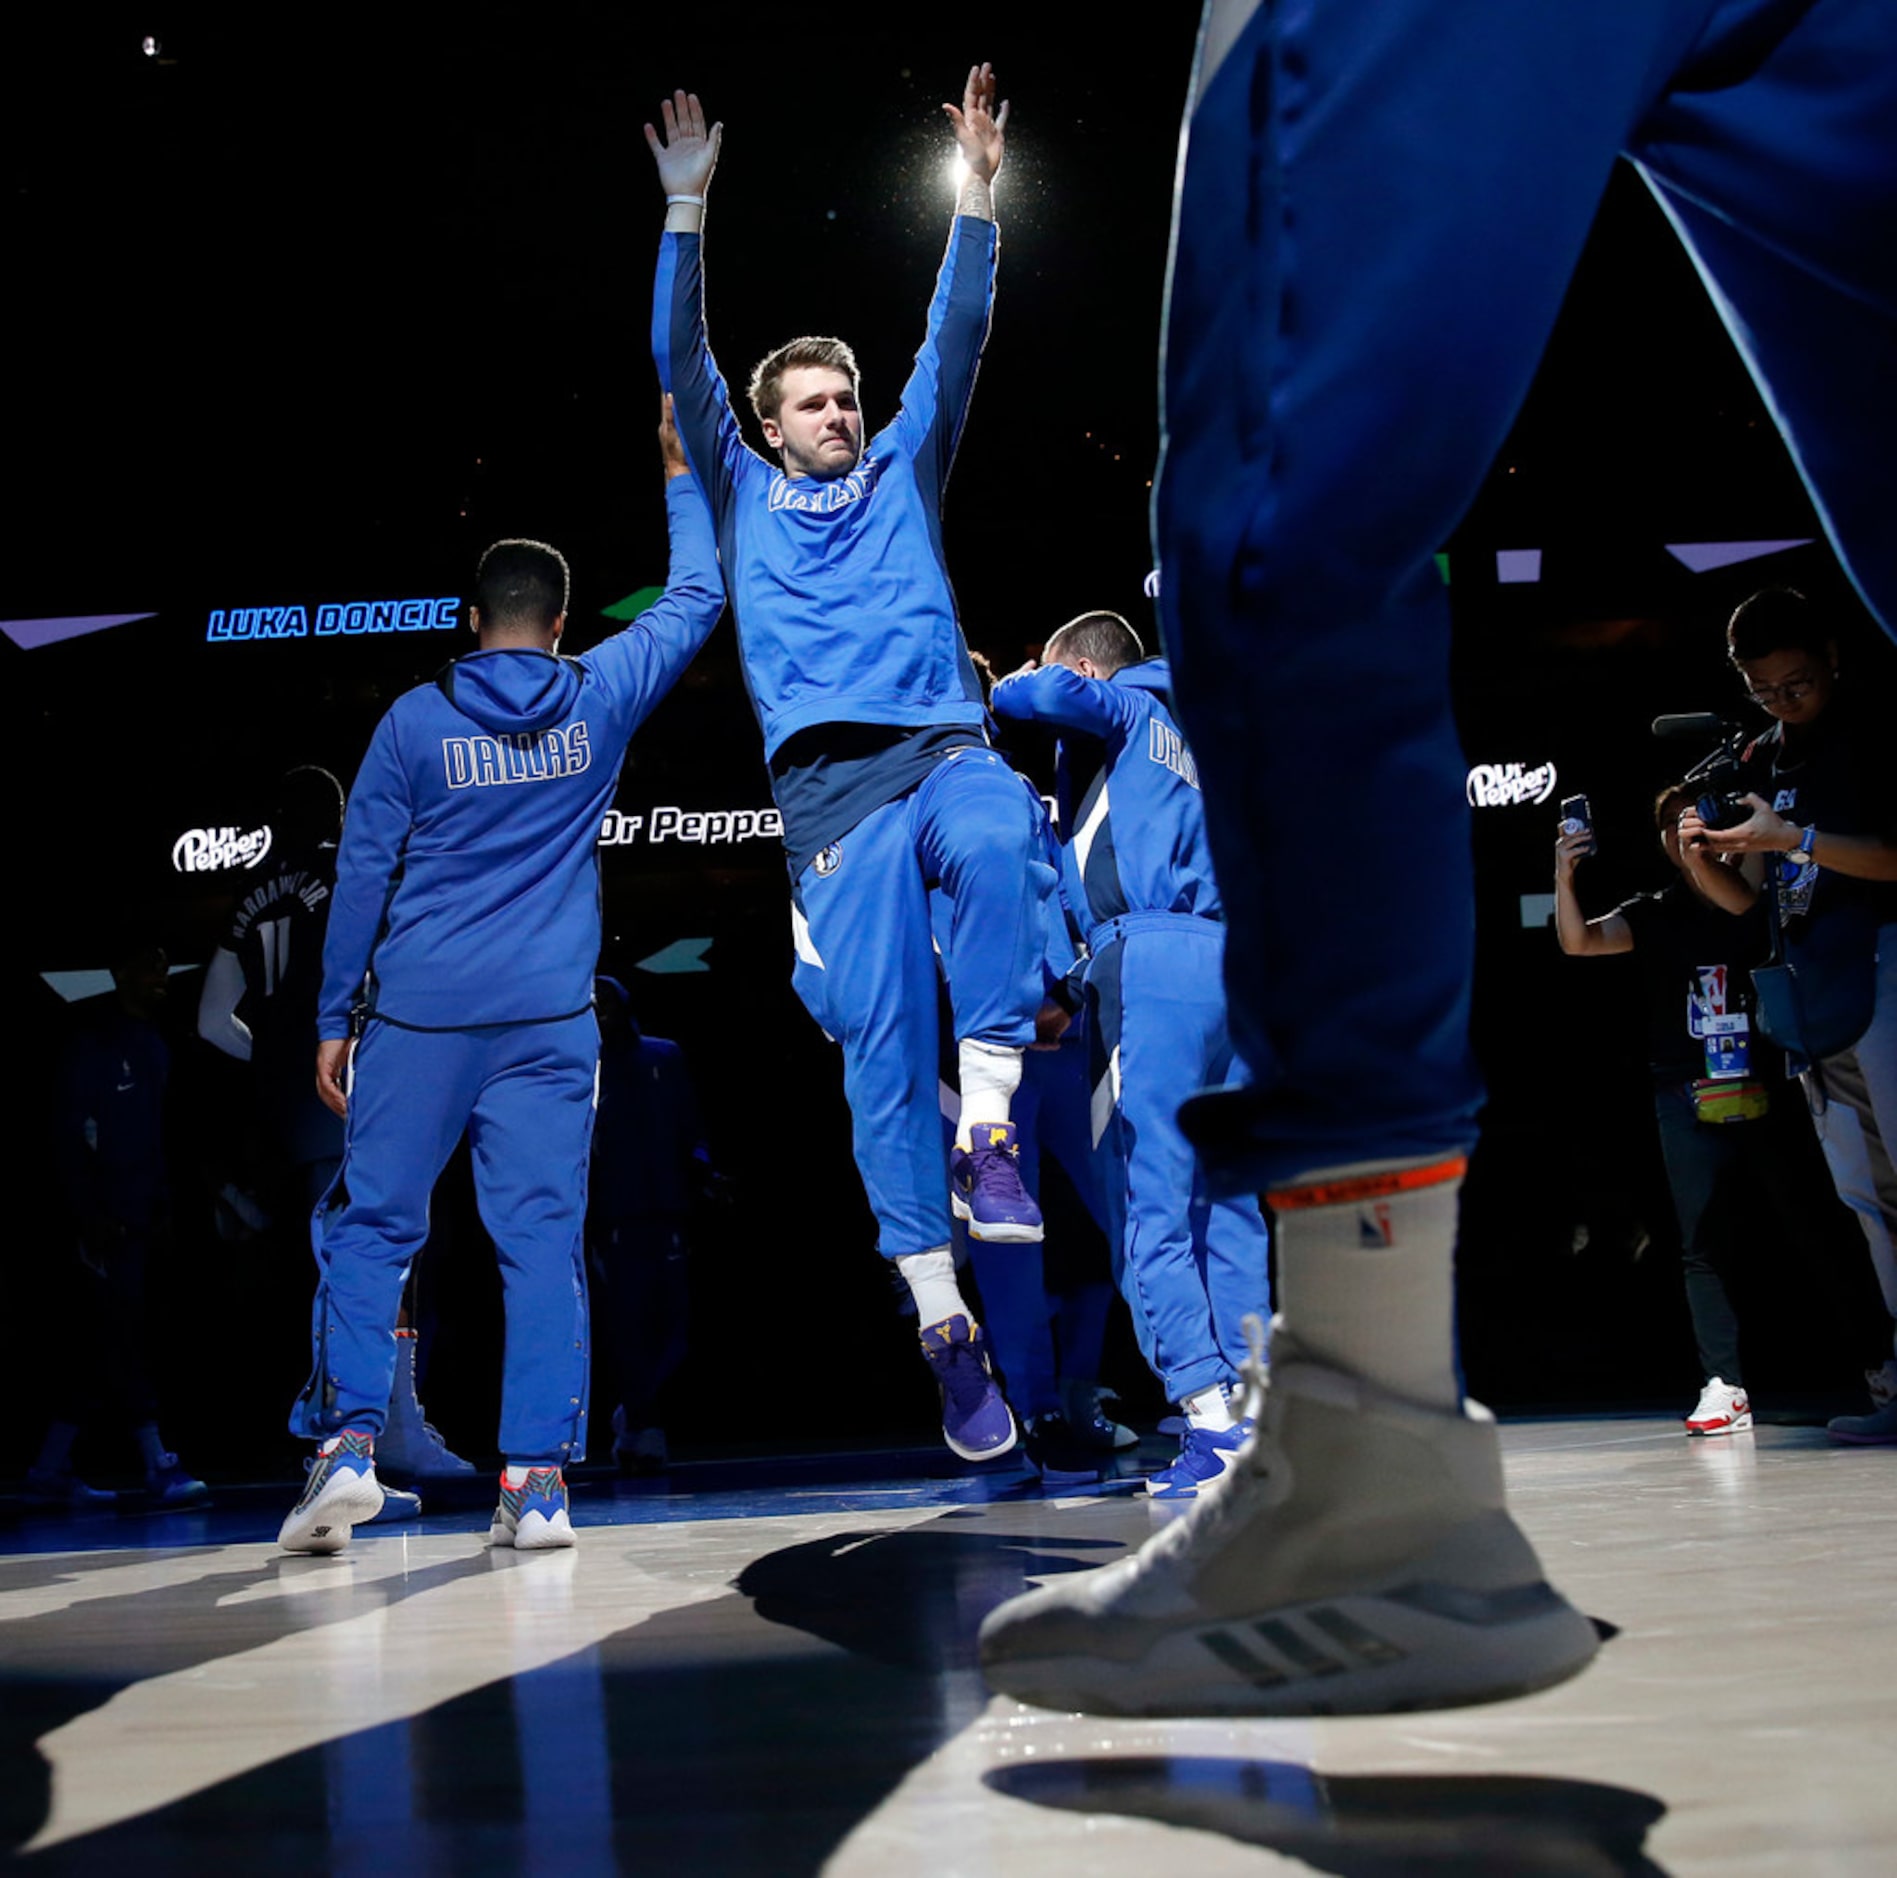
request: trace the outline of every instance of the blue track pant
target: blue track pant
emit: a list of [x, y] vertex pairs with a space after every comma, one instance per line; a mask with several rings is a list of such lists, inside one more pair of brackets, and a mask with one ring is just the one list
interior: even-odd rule
[[1225, 928], [1202, 917], [1137, 912], [1113, 921], [1092, 937], [1088, 975], [1113, 1104], [1107, 1133], [1123, 1179], [1109, 1186], [1116, 1229], [1116, 1277], [1128, 1302], [1142, 1353], [1175, 1403], [1214, 1384], [1234, 1382], [1247, 1347], [1242, 1325], [1246, 1314], [1269, 1315], [1268, 1236], [1257, 1200], [1248, 1194], [1213, 1201], [1176, 1119], [1181, 1100], [1201, 1088], [1226, 1083], [1234, 1069], [1221, 978]]
[[[1065, 1294], [1062, 1306], [1085, 1314], [1084, 1324], [1063, 1323], [1072, 1341], [1056, 1352], [1055, 1307], [1047, 1291], [1044, 1247], [1037, 1243], [990, 1243], [968, 1237], [965, 1247], [981, 1293], [984, 1327], [1006, 1381], [1010, 1404], [1024, 1417], [1061, 1407], [1058, 1383], [1063, 1375], [1097, 1378], [1109, 1295], [1103, 1281], [1096, 1287], [1103, 1296], [1096, 1311], [1089, 1297]], [[1018, 1141], [1023, 1185], [1039, 1201], [1043, 1154], [1057, 1159], [1103, 1236], [1112, 1232], [1108, 1185], [1118, 1174], [1108, 1154], [1095, 1148], [1091, 1139], [1087, 1038], [1071, 1031], [1055, 1050], [1029, 1049], [1011, 1111]]]
[[933, 893], [949, 904], [945, 958], [956, 1039], [1019, 1046], [1031, 1041], [1043, 992], [1044, 906], [1055, 878], [1044, 856], [1038, 804], [1019, 776], [993, 751], [972, 746], [952, 753], [911, 793], [872, 812], [806, 868], [794, 891], [795, 986], [813, 1017], [842, 1047], [856, 1161], [879, 1229], [879, 1249], [890, 1259], [947, 1245], [950, 1235], [947, 1164], [938, 1104], [937, 968], [930, 914]]
[[1164, 454], [1155, 497], [1164, 622], [1182, 719], [1203, 773], [1209, 828], [1231, 930], [1229, 993], [1240, 1056], [1266, 1065], [1251, 1173], [1271, 1181], [1369, 1157], [1438, 1155], [1468, 1146], [1480, 1091], [1466, 1036], [1474, 927], [1462, 760], [1450, 712], [1447, 602], [1431, 560], [1471, 502], [1526, 393], [1617, 154], [1633, 156], [1697, 262], [1786, 432], [1844, 562], [1887, 624], [1897, 625], [1897, 551], [1890, 441], [1897, 433], [1897, 6], [1871, 0], [1213, 0], [1188, 124], [1167, 315]]
[[314, 1372], [291, 1417], [292, 1431], [317, 1440], [347, 1426], [382, 1432], [393, 1375], [395, 1319], [410, 1263], [427, 1238], [431, 1190], [465, 1128], [482, 1216], [496, 1247], [503, 1281], [506, 1337], [499, 1446], [509, 1462], [560, 1464], [583, 1459], [589, 1352], [582, 1230], [599, 1045], [591, 1011], [557, 1021], [428, 1033], [372, 1020], [354, 1053], [345, 1156], [339, 1181], [315, 1214], [314, 1241], [321, 1276], [313, 1314]]

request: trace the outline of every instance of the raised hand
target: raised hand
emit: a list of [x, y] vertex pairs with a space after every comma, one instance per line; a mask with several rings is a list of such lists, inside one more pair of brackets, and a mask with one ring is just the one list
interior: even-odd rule
[[660, 420], [657, 433], [666, 481], [690, 473], [690, 465], [676, 426], [672, 393], [662, 393]]
[[663, 124], [663, 138], [650, 121], [643, 126], [645, 138], [654, 156], [660, 181], [667, 195], [704, 195], [715, 168], [722, 140], [722, 123], [713, 123], [708, 130], [698, 95], [677, 91], [659, 107]]
[[971, 175], [984, 183], [992, 183], [1001, 166], [1009, 105], [1004, 101], [996, 111], [997, 83], [990, 64], [970, 68], [961, 108], [945, 103], [942, 107], [950, 121], [963, 158]]

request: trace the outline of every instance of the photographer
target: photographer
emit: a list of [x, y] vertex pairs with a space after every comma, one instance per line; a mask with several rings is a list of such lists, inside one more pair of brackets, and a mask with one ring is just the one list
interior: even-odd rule
[[1573, 886], [1576, 866], [1596, 845], [1591, 829], [1565, 826], [1556, 846], [1556, 929], [1563, 952], [1576, 958], [1634, 954], [1646, 993], [1655, 1111], [1664, 1163], [1679, 1225], [1686, 1296], [1705, 1383], [1685, 1426], [1690, 1436], [1730, 1435], [1752, 1427], [1752, 1407], [1742, 1374], [1738, 1323], [1724, 1278], [1733, 1254], [1729, 1202], [1733, 1185], [1755, 1176], [1800, 1261], [1827, 1269], [1824, 1208], [1810, 1204], [1824, 1190], [1800, 1109], [1771, 1090], [1779, 1063], [1761, 1063], [1762, 1040], [1752, 1033], [1749, 965], [1764, 955], [1766, 936], [1758, 897], [1734, 867], [1682, 839], [1681, 816], [1697, 827], [1692, 786], [1677, 783], [1662, 792], [1653, 806], [1659, 845], [1681, 877], [1658, 893], [1640, 895], [1598, 919], [1585, 919]]
[[[1875, 766], [1876, 739], [1840, 681], [1836, 640], [1804, 595], [1781, 586], [1757, 593], [1737, 607], [1728, 626], [1728, 651], [1752, 701], [1776, 721], [1742, 757], [1743, 800], [1751, 815], [1728, 829], [1705, 828], [1694, 815], [1685, 819], [1681, 835], [1725, 856], [1761, 855], [1813, 1030], [1815, 1062], [1805, 1079], [1815, 1121], [1839, 1194], [1860, 1218], [1887, 1308], [1897, 1318], [1897, 1189], [1889, 1150], [1897, 1144], [1897, 786]], [[1872, 1412], [1835, 1418], [1829, 1432], [1842, 1442], [1897, 1445], [1897, 1360], [1870, 1372]], [[1845, 1046], [1823, 1039], [1820, 1027], [1856, 1039]]]

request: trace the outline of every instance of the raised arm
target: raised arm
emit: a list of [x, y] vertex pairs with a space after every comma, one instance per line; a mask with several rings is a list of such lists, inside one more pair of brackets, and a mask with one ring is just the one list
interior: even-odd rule
[[1031, 662], [996, 683], [990, 704], [995, 717], [1044, 722], [1068, 731], [1109, 739], [1129, 733], [1137, 716], [1130, 694], [1098, 679], [1089, 678], [1062, 664], [1038, 666]]
[[651, 345], [662, 389], [673, 395], [686, 450], [715, 514], [722, 515], [747, 454], [727, 389], [710, 350], [704, 320], [700, 240], [708, 191], [722, 142], [722, 124], [707, 126], [698, 96], [680, 91], [661, 105], [663, 135], [649, 122], [643, 127], [666, 198], [665, 222], [655, 279]]
[[972, 68], [962, 107], [942, 106], [951, 121], [967, 171], [929, 313], [925, 335], [901, 398], [901, 410], [889, 430], [900, 449], [913, 458], [928, 498], [938, 501], [957, 447], [992, 314], [998, 231], [995, 225], [992, 186], [1001, 162], [1007, 106], [994, 110], [995, 81], [990, 67]]
[[1590, 830], [1581, 830], [1559, 836], [1556, 847], [1555, 890], [1557, 939], [1563, 952], [1570, 956], [1609, 956], [1633, 951], [1635, 941], [1629, 922], [1617, 911], [1591, 921], [1584, 916], [1574, 889], [1573, 875], [1579, 860], [1593, 851], [1594, 837]]
[[655, 707], [708, 637], [723, 610], [724, 596], [711, 515], [697, 480], [692, 475], [674, 423], [674, 398], [662, 395], [659, 440], [664, 473], [671, 552], [667, 586], [657, 601], [632, 623], [580, 659], [620, 698], [627, 734]]
[[997, 83], [991, 65], [984, 63], [970, 69], [961, 107], [946, 103], [941, 107], [950, 121], [966, 171], [958, 199], [957, 214], [994, 221], [993, 185], [1002, 163], [1009, 105], [1003, 100], [996, 110]]

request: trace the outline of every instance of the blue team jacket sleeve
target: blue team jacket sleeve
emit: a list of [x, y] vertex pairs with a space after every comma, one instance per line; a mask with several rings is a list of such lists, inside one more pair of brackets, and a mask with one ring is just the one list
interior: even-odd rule
[[618, 720], [627, 736], [648, 715], [708, 638], [723, 609], [724, 597], [711, 516], [697, 478], [687, 475], [667, 480], [666, 495], [671, 550], [668, 584], [658, 600], [633, 623], [586, 654], [579, 661], [613, 693]]
[[709, 348], [703, 312], [703, 283], [700, 236], [668, 232], [662, 235], [655, 278], [652, 329], [653, 354], [662, 388], [674, 395], [676, 423], [715, 517], [724, 518], [736, 483], [753, 457], [744, 443], [727, 388]]
[[926, 495], [939, 500], [961, 434], [978, 367], [991, 322], [998, 243], [997, 224], [979, 217], [957, 216], [929, 310], [924, 340], [902, 395], [901, 409], [889, 430], [914, 463]]
[[1048, 723], [1068, 731], [1088, 734], [1105, 739], [1127, 735], [1136, 723], [1138, 708], [1130, 694], [1100, 680], [1091, 679], [1058, 664], [1008, 676], [995, 686], [990, 705], [995, 717]]
[[358, 998], [394, 887], [400, 876], [403, 852], [412, 825], [413, 804], [392, 718], [380, 722], [349, 794], [324, 951], [323, 983], [318, 1015], [317, 1038], [328, 1041], [348, 1036], [350, 1011]]

